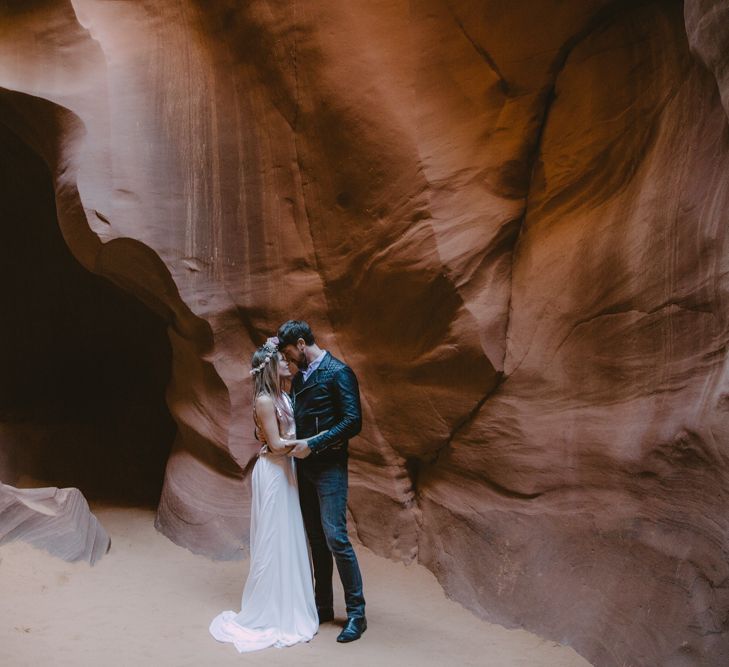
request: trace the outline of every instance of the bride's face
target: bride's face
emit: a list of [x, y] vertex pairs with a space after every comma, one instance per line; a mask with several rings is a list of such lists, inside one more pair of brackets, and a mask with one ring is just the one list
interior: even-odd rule
[[278, 354], [278, 371], [279, 379], [291, 379], [292, 375], [288, 362], [280, 352], [276, 354]]

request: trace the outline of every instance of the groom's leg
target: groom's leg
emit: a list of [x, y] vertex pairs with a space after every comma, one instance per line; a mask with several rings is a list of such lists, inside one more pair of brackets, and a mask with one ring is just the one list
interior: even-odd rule
[[328, 547], [322, 525], [318, 496], [315, 485], [312, 481], [308, 472], [303, 465], [297, 464], [298, 487], [300, 502], [304, 524], [311, 549], [314, 572], [315, 594], [316, 606], [320, 613], [327, 613], [333, 610], [333, 599], [332, 584], [333, 564], [332, 555]]
[[319, 472], [316, 481], [322, 525], [328, 546], [334, 556], [344, 591], [348, 618], [360, 618], [365, 616], [365, 604], [362, 579], [356, 555], [348, 537], [346, 512], [347, 508], [348, 474], [346, 461], [338, 463], [330, 464]]

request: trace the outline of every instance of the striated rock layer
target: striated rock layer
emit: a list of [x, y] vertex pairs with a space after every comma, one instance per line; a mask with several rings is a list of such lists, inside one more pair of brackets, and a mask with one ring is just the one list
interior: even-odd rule
[[68, 561], [85, 560], [92, 565], [107, 552], [110, 546], [110, 539], [103, 527], [90, 511], [87, 503], [80, 491], [74, 488], [50, 488], [18, 489], [0, 482], [0, 545], [16, 540], [26, 541]]
[[384, 555], [428, 564], [451, 595], [490, 620], [524, 627], [573, 646], [596, 665], [723, 665], [727, 662], [729, 599], [727, 492], [729, 446], [726, 301], [728, 266], [724, 224], [729, 203], [726, 2], [590, 0], [515, 2], [448, 0], [267, 2], [38, 0], [5, 3], [0, 15], [0, 123], [48, 168], [62, 238], [80, 266], [134, 297], [166, 326], [171, 359], [165, 400], [176, 426], [159, 503], [157, 527], [182, 546], [219, 558], [237, 557], [246, 540], [248, 473], [254, 452], [246, 362], [254, 347], [290, 315], [311, 321], [323, 345], [352, 364], [361, 380], [366, 426], [352, 447], [350, 508], [359, 539]]

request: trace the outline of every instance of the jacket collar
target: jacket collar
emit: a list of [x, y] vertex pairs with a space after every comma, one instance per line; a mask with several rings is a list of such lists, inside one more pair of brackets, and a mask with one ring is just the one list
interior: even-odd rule
[[325, 370], [330, 365], [332, 358], [331, 354], [327, 351], [319, 366], [317, 368], [309, 377], [305, 383], [299, 379], [303, 374], [298, 375], [296, 379], [298, 380], [294, 386], [294, 393], [297, 394], [319, 383], [319, 378], [321, 371]]

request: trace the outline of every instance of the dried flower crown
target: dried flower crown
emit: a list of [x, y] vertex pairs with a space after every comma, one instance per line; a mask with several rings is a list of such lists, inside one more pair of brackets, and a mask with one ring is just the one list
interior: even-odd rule
[[262, 372], [269, 363], [274, 355], [278, 353], [278, 347], [279, 341], [277, 337], [272, 337], [267, 339], [262, 348], [267, 354], [256, 367], [252, 368], [249, 372], [252, 377]]

